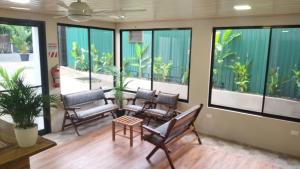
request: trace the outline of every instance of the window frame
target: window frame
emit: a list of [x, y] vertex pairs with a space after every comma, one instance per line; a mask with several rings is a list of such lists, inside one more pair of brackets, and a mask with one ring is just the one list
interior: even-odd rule
[[[209, 80], [208, 107], [211, 108], [217, 108], [219, 109], [233, 111], [238, 113], [254, 115], [261, 117], [265, 117], [270, 118], [282, 120], [296, 122], [300, 122], [300, 119], [292, 117], [278, 115], [265, 113], [264, 114], [265, 100], [267, 89], [268, 79], [269, 69], [270, 53], [272, 42], [272, 32], [274, 28], [300, 28], [300, 25], [269, 25], [267, 26], [239, 26], [217, 27], [213, 27], [212, 30], [211, 50], [210, 61]], [[217, 30], [234, 29], [262, 29], [265, 28], [270, 28], [269, 41], [267, 52], [268, 50], [266, 61], [266, 70], [264, 80], [264, 88], [262, 96], [263, 97], [262, 104], [262, 108], [260, 112], [230, 107], [226, 106], [216, 105], [211, 103], [212, 96], [213, 80], [214, 57], [215, 43], [215, 34]]]
[[[91, 80], [92, 82], [92, 78], [91, 74], [92, 72], [91, 51], [90, 41], [91, 39], [90, 34], [90, 30], [93, 29], [108, 30], [113, 32], [113, 66], [116, 66], [116, 33], [115, 35], [116, 30], [112, 28], [97, 27], [93, 26], [78, 25], [74, 24], [58, 23], [57, 24], [57, 41], [59, 41], [59, 37], [58, 39], [59, 33], [58, 26], [71, 27], [79, 28], [83, 28], [87, 29], [88, 33], [88, 49], [89, 69], [88, 71], [89, 75], [89, 90], [92, 90], [92, 85]], [[103, 91], [106, 92], [113, 90], [111, 89], [107, 89]], [[114, 83], [113, 86], [115, 86], [115, 81], [112, 83]]]
[[[151, 31], [152, 33], [151, 46], [152, 44], [151, 53], [151, 79], [150, 77], [151, 83], [151, 90], [153, 90], [153, 67], [154, 61], [153, 63], [154, 57], [154, 35], [155, 31], [166, 30], [189, 30], [191, 31], [190, 40], [190, 46], [189, 59], [188, 72], [189, 80], [188, 78], [187, 88], [188, 86], [187, 93], [187, 99], [178, 99], [178, 101], [182, 102], [189, 103], [190, 91], [190, 86], [191, 64], [192, 46], [192, 37], [193, 31], [192, 27], [181, 27], [179, 28], [154, 28], [136, 29], [121, 29], [119, 30], [120, 38], [120, 62], [119, 67], [120, 65], [120, 71], [122, 71], [123, 54], [122, 49], [123, 51], [122, 40], [122, 33], [126, 31], [130, 32], [131, 31]], [[127, 92], [132, 93], [136, 93], [136, 91], [124, 90]]]

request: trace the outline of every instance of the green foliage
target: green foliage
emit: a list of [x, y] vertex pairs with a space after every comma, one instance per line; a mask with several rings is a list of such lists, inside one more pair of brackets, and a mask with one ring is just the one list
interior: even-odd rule
[[16, 80], [12, 80], [10, 83], [11, 85], [7, 91], [2, 93], [0, 99], [0, 115], [10, 115], [15, 123], [17, 128], [22, 128], [26, 129], [26, 128], [35, 126], [34, 119], [39, 116], [40, 113], [43, 109], [43, 107], [51, 106], [55, 107], [55, 104], [53, 104], [56, 100], [56, 98], [52, 96], [43, 96], [42, 94], [38, 94], [32, 86], [24, 84], [23, 79], [19, 78]]
[[108, 73], [112, 65], [113, 67], [113, 58], [112, 54], [108, 52], [104, 52], [101, 57], [98, 54], [98, 50], [96, 48], [95, 44], [91, 44], [91, 53], [93, 64], [92, 69], [93, 67], [92, 71], [96, 73], [100, 72], [104, 73]]
[[13, 30], [13, 34], [11, 36], [12, 43], [18, 48], [19, 52], [25, 54], [26, 52], [27, 54], [29, 49], [28, 44], [29, 40], [30, 42], [31, 36], [31, 30], [23, 26], [13, 26], [11, 29]]
[[74, 58], [75, 62], [75, 66], [74, 64], [75, 69], [83, 71], [87, 71], [88, 69], [88, 58], [85, 54], [89, 53], [83, 48], [80, 49], [77, 43], [77, 42], [73, 41], [75, 42], [72, 42], [72, 49], [71, 56]]
[[23, 73], [26, 68], [24, 67], [17, 69], [11, 77], [10, 77], [8, 73], [4, 68], [0, 66], [0, 77], [2, 78], [0, 82], [0, 86], [2, 87], [6, 90], [8, 90], [12, 85], [13, 87], [13, 81], [14, 83], [17, 79], [21, 78], [21, 74]]
[[231, 64], [229, 67], [233, 72], [235, 76], [234, 81], [236, 85], [238, 90], [241, 92], [247, 92], [250, 80], [249, 82], [249, 70], [250, 64], [251, 62], [247, 59], [245, 63], [244, 64], [239, 61], [235, 61], [232, 66]]
[[154, 62], [153, 72], [156, 79], [157, 80], [159, 80], [166, 81], [170, 71], [172, 64], [173, 64], [172, 61], [168, 61], [170, 62], [168, 63], [167, 64], [163, 62], [162, 57], [155, 57]]
[[217, 31], [215, 34], [215, 41], [214, 48], [215, 46], [214, 53], [214, 67], [213, 72], [214, 76], [214, 85], [219, 86], [220, 86], [219, 77], [221, 73], [222, 64], [224, 63], [225, 59], [231, 56], [235, 56], [236, 53], [231, 50], [228, 46], [231, 43], [237, 38], [242, 35], [240, 33], [236, 32], [233, 33], [233, 30], [229, 29], [228, 29], [223, 32], [222, 37], [220, 31]]
[[298, 94], [300, 94], [300, 70], [292, 70], [293, 74], [294, 72], [293, 79], [295, 80], [298, 90]]
[[113, 89], [114, 96], [115, 98], [116, 104], [118, 104], [121, 109], [123, 106], [124, 94], [123, 92], [131, 81], [129, 81], [125, 82], [127, 78], [127, 76], [124, 72], [120, 72], [120, 70], [116, 67], [110, 67], [110, 71], [113, 76], [114, 76], [115, 86]]
[[270, 96], [274, 96], [278, 95], [278, 94], [280, 91], [279, 73], [279, 67], [275, 68], [273, 68], [271, 69], [268, 77], [268, 81], [267, 92]]
[[11, 35], [13, 32], [14, 31], [12, 26], [10, 25], [4, 24], [0, 24], [0, 34], [7, 34]]
[[151, 62], [151, 57], [149, 56], [145, 56], [149, 47], [149, 45], [145, 45], [145, 47], [142, 47], [142, 45], [138, 43], [136, 43], [135, 46], [135, 56], [129, 59], [133, 61], [132, 62], [130, 65], [138, 69], [138, 76], [140, 79], [143, 75], [145, 69], [148, 68]]
[[187, 84], [189, 79], [188, 74], [188, 70], [186, 70], [183, 74], [181, 80], [182, 85], [183, 84]]

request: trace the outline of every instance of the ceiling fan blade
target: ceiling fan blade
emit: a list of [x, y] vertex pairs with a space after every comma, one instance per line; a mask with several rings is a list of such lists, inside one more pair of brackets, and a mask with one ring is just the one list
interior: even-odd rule
[[121, 9], [118, 11], [123, 12], [143, 12], [147, 10], [145, 9], [141, 9], [135, 8], [137, 9], [132, 8], [134, 9]]
[[63, 1], [58, 1], [57, 4], [59, 6], [66, 9], [69, 9], [69, 5], [68, 7]]
[[114, 13], [131, 12], [142, 12], [147, 10], [145, 9], [124, 9], [116, 10], [106, 9], [103, 9], [99, 10], [93, 10], [93, 14], [100, 14], [105, 13], [109, 14]]
[[67, 17], [67, 15], [62, 15], [60, 16], [55, 16], [51, 18], [57, 19]]

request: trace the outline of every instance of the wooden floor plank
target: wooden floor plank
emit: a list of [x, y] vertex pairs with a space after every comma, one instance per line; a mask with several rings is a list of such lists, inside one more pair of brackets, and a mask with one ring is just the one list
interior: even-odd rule
[[[77, 139], [69, 143], [60, 145], [34, 156], [30, 160], [31, 168], [34, 169], [86, 169], [108, 169], [148, 169], [152, 168], [159, 169], [166, 169], [170, 168], [164, 152], [160, 150], [152, 157], [149, 163], [145, 158], [154, 147], [154, 146], [137, 138], [134, 141], [133, 147], [129, 148], [128, 139], [120, 137], [116, 137], [116, 141], [112, 142], [111, 125], [94, 132], [84, 136], [81, 136]], [[191, 135], [187, 135], [175, 143], [170, 147], [171, 153], [171, 158], [173, 159], [176, 169], [200, 169], [255, 169], [280, 169], [280, 168], [267, 163], [261, 160], [242, 156], [238, 154], [230, 153], [205, 144], [199, 145], [195, 136]]]

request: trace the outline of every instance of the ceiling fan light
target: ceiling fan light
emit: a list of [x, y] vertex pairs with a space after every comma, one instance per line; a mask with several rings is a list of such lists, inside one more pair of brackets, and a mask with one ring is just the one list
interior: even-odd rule
[[73, 21], [78, 22], [84, 22], [88, 21], [92, 19], [92, 16], [90, 15], [68, 15], [68, 18]]

